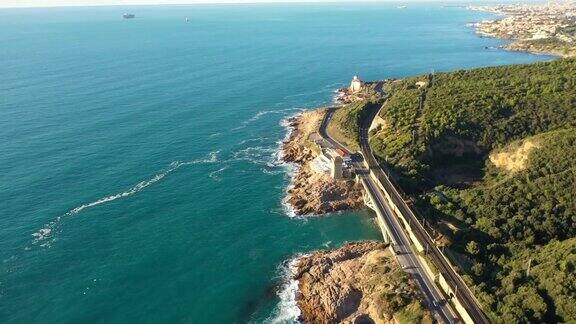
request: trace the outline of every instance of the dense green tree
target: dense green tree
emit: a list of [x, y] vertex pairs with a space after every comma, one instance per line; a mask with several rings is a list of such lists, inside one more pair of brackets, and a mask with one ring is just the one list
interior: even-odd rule
[[[372, 145], [376, 155], [395, 169], [405, 181], [412, 181], [414, 189], [436, 184], [433, 172], [436, 168], [469, 156], [481, 157], [493, 149], [524, 137], [556, 129], [576, 126], [576, 59], [566, 59], [542, 63], [485, 68], [436, 74], [430, 86], [423, 89], [415, 88], [415, 82], [423, 77], [405, 79], [387, 86], [390, 96], [379, 115], [386, 120], [388, 126], [372, 137]], [[425, 98], [423, 107], [418, 104], [423, 93]]]
[[478, 244], [474, 241], [471, 241], [467, 243], [466, 247], [466, 251], [472, 255], [476, 255], [480, 252]]

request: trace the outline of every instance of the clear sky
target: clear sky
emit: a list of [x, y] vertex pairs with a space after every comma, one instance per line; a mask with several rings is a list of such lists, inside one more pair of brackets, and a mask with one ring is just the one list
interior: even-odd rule
[[[210, 3], [265, 3], [298, 2], [356, 2], [353, 0], [0, 0], [0, 8], [33, 7], [77, 6], [114, 5], [143, 5], [166, 4], [187, 4]], [[381, 2], [404, 2], [427, 1], [425, 0], [399, 0], [395, 1], [387, 0], [361, 0], [364, 2], [368, 1]], [[482, 1], [464, 0], [458, 2], [468, 2], [473, 3]], [[510, 2], [510, 0], [502, 0], [498, 2]], [[515, 2], [529, 2], [520, 0]], [[436, 0], [427, 0], [430, 1], [438, 1]], [[449, 0], [441, 2], [448, 2]], [[489, 1], [494, 2], [494, 0]]]
[[[190, 4], [213, 3], [270, 3], [293, 2], [355, 2], [352, 0], [0, 0], [0, 8], [31, 7], [44, 7], [67, 6], [90, 6], [101, 5], [105, 6], [110, 5], [143, 5], [166, 4]], [[367, 0], [370, 1], [387, 1], [385, 0]]]

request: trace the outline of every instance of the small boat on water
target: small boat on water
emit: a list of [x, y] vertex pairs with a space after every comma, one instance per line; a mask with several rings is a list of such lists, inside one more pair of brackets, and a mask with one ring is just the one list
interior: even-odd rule
[[404, 9], [408, 7], [405, 5], [401, 5], [396, 7], [399, 9]]
[[135, 15], [134, 14], [126, 13], [125, 13], [121, 16], [125, 19], [130, 19], [135, 18]]

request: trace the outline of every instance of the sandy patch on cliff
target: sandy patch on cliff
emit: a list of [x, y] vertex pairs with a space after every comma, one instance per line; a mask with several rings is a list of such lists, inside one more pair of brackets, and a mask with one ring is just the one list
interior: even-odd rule
[[388, 122], [384, 119], [378, 115], [377, 115], [374, 119], [369, 129], [369, 131], [371, 131], [375, 129], [376, 131], [380, 131], [389, 127]]
[[528, 140], [526, 140], [519, 146], [515, 148], [508, 151], [490, 154], [489, 158], [492, 163], [497, 167], [506, 170], [510, 172], [516, 172], [526, 169], [530, 154], [534, 149], [539, 147], [538, 143]]
[[[381, 242], [368, 241], [347, 244], [340, 248], [332, 251], [319, 251], [299, 259], [294, 279], [298, 281], [298, 287], [297, 302], [301, 312], [300, 318], [306, 323], [394, 323], [394, 315], [404, 310], [410, 305], [419, 307], [420, 293], [417, 287], [401, 269], [385, 243]], [[429, 317], [428, 313], [421, 308], [423, 316]]]

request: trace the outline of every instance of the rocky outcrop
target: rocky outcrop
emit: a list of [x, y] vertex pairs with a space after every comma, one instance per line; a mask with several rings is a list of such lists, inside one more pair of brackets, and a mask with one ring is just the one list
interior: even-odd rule
[[319, 150], [315, 149], [315, 144], [309, 140], [310, 135], [317, 131], [325, 112], [324, 110], [317, 110], [303, 113], [290, 119], [289, 124], [292, 130], [287, 140], [283, 143], [282, 156], [284, 161], [296, 164], [297, 168], [293, 176], [286, 201], [294, 210], [296, 215], [318, 215], [330, 212], [359, 208], [363, 206], [361, 185], [357, 184], [352, 180], [340, 180], [336, 181], [327, 175], [317, 173], [312, 170], [309, 164], [312, 159], [317, 156]]
[[335, 181], [328, 176], [318, 174], [311, 170], [307, 166], [300, 169], [295, 176], [293, 186], [287, 190], [289, 195], [287, 202], [291, 204], [298, 215], [314, 214], [314, 215], [350, 209], [360, 208], [364, 205], [362, 197], [362, 190], [361, 185], [357, 184], [350, 180], [346, 181]]
[[361, 89], [357, 91], [353, 91], [348, 88], [341, 88], [336, 91], [335, 101], [337, 104], [344, 105], [359, 101], [368, 100], [375, 100], [382, 99], [384, 95], [384, 85], [388, 82], [394, 81], [391, 79], [387, 79], [385, 80], [379, 81], [363, 82]]
[[299, 165], [303, 165], [313, 159], [315, 155], [311, 148], [313, 144], [308, 139], [312, 133], [316, 132], [325, 114], [325, 110], [316, 110], [314, 111], [307, 111], [299, 114], [288, 119], [288, 125], [291, 130], [287, 139], [283, 142], [282, 149], [282, 157], [284, 161], [295, 163]]
[[417, 318], [429, 317], [428, 313], [421, 308], [419, 301], [421, 297], [419, 291], [404, 272], [400, 268], [396, 261], [387, 248], [386, 244], [381, 242], [365, 241], [366, 242], [349, 243], [338, 249], [331, 251], [319, 251], [300, 259], [294, 277], [298, 281], [299, 289], [296, 300], [301, 311], [301, 320], [306, 323], [393, 323], [395, 314], [406, 310], [407, 305], [411, 305], [411, 309], [416, 305], [421, 314], [415, 314]]

